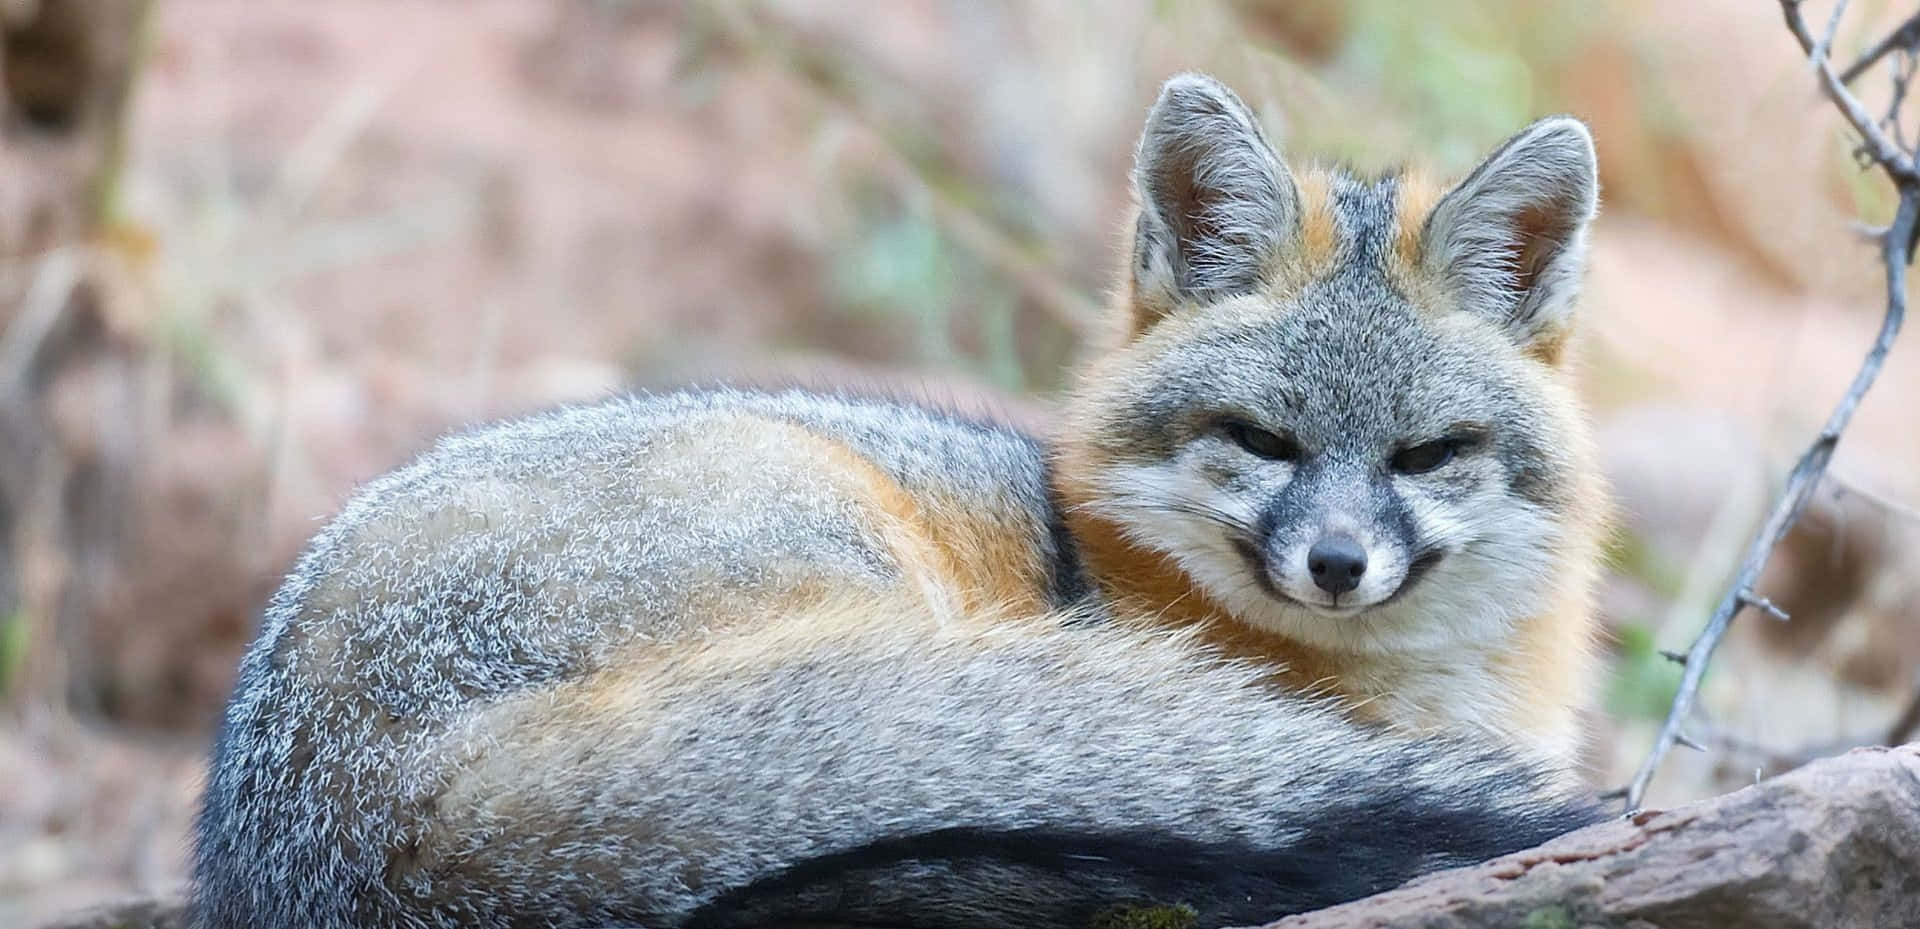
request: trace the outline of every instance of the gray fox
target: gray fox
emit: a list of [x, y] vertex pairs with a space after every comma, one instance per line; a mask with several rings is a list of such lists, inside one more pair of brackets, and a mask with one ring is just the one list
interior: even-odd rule
[[710, 390], [613, 400], [459, 434], [360, 491], [314, 540], [269, 604], [222, 723], [198, 824], [193, 905], [203, 928], [876, 926], [1085, 928], [1156, 906], [1197, 927], [1263, 922], [1533, 844], [1596, 815], [1568, 773], [1602, 500], [1563, 360], [1597, 180], [1587, 131], [1569, 118], [1535, 123], [1442, 197], [1408, 179], [1289, 174], [1240, 100], [1211, 79], [1183, 74], [1164, 85], [1137, 154], [1135, 244], [1108, 342], [1089, 364], [1055, 440], [905, 402], [811, 393]]

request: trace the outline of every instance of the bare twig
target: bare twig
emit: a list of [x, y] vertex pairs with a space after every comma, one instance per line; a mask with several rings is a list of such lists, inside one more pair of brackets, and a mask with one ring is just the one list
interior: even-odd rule
[[1816, 68], [1829, 59], [1833, 41], [1850, 0], [1837, 0], [1829, 18], [1827, 26], [1815, 47], [1809, 54], [1809, 60]]
[[1916, 146], [1907, 143], [1906, 135], [1901, 123], [1901, 108], [1897, 102], [1906, 99], [1912, 81], [1920, 64], [1920, 59], [1912, 49], [1901, 48], [1896, 55], [1896, 66], [1891, 70], [1892, 98], [1896, 103], [1890, 107], [1882, 125], [1890, 134], [1891, 140], [1912, 158]]
[[[1913, 161], [1879, 130], [1878, 123], [1844, 85], [1833, 71], [1829, 60], [1823, 55], [1815, 56], [1816, 44], [1800, 14], [1800, 0], [1780, 0], [1781, 5], [1788, 27], [1808, 55], [1814, 58], [1814, 66], [1824, 93], [1842, 112], [1862, 138], [1862, 150], [1868, 158], [1882, 167], [1898, 186], [1920, 184], [1920, 173], [1916, 173]], [[1902, 101], [1894, 100], [1891, 107], [1897, 107]]]
[[1754, 593], [1749, 589], [1744, 589], [1737, 592], [1736, 596], [1742, 605], [1755, 608], [1782, 622], [1789, 621], [1790, 617], [1787, 612], [1769, 599]]
[[[1786, 23], [1812, 61], [1826, 96], [1838, 107], [1860, 135], [1862, 153], [1889, 175], [1900, 195], [1895, 217], [1879, 238], [1888, 294], [1881, 329], [1845, 394], [1835, 406], [1821, 432], [1796, 462], [1778, 499], [1744, 557], [1729, 590], [1685, 654], [1681, 682], [1667, 716], [1646, 759], [1622, 793], [1627, 810], [1637, 810], [1655, 773], [1674, 744], [1696, 744], [1683, 731], [1711, 657], [1734, 618], [1746, 607], [1755, 606], [1781, 617], [1784, 613], [1753, 591], [1773, 549], [1798, 519], [1821, 480], [1839, 440], [1861, 400], [1876, 378], [1906, 315], [1906, 274], [1912, 257], [1916, 225], [1920, 223], [1920, 180], [1911, 157], [1882, 131], [1880, 121], [1873, 119], [1832, 70], [1824, 43], [1814, 42], [1801, 15], [1799, 0], [1780, 0]], [[1829, 36], [1837, 28], [1838, 10], [1828, 29]], [[1897, 94], [1890, 107], [1897, 108], [1903, 100]]]
[[1905, 316], [1905, 282], [1910, 241], [1920, 212], [1920, 187], [1903, 187], [1899, 210], [1882, 243], [1888, 283], [1887, 309], [1880, 332], [1849, 389], [1830, 416], [1825, 427], [1791, 470], [1785, 489], [1745, 556], [1731, 590], [1721, 601], [1702, 632], [1684, 655], [1681, 684], [1652, 749], [1625, 791], [1626, 808], [1636, 810], [1656, 770], [1674, 744], [1686, 744], [1682, 724], [1690, 712], [1711, 657], [1736, 614], [1756, 601], [1749, 593], [1768, 560], [1772, 550], [1799, 517], [1828, 464], [1839, 439], [1863, 395], [1876, 377]]
[[1917, 687], [1913, 695], [1897, 720], [1889, 729], [1882, 743], [1890, 746], [1904, 744], [1913, 739], [1920, 730], [1920, 687]]
[[1849, 84], [1888, 53], [1896, 49], [1912, 50], [1920, 40], [1920, 12], [1916, 12], [1893, 31], [1866, 51], [1840, 74], [1840, 81]]

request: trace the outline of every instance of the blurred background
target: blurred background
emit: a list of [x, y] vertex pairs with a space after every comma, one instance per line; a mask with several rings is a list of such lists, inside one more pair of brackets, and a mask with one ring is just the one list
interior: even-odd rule
[[[1640, 758], [1678, 680], [1659, 648], [1684, 649], [1720, 592], [1781, 476], [1842, 391], [1880, 319], [1880, 266], [1852, 223], [1887, 221], [1894, 200], [1877, 174], [1862, 174], [1772, 0], [1431, 0], [1219, 0], [871, 3], [854, 0], [0, 0], [0, 925], [21, 925], [91, 901], [179, 887], [203, 750], [257, 611], [304, 541], [353, 489], [459, 425], [627, 389], [722, 377], [887, 383], [1047, 423], [1046, 409], [1114, 270], [1131, 143], [1159, 80], [1186, 67], [1217, 73], [1253, 103], [1289, 153], [1381, 169], [1412, 159], [1455, 172], [1534, 116], [1570, 111], [1595, 129], [1606, 191], [1585, 305], [1587, 390], [1622, 511], [1604, 603], [1612, 664], [1594, 713], [1593, 783], [1620, 785]], [[1708, 676], [1697, 731], [1715, 750], [1675, 753], [1648, 800], [1665, 805], [1737, 787], [1811, 752], [1885, 738], [1916, 688], [1920, 654], [1920, 335], [1908, 335], [1842, 445], [1832, 477], [1761, 585], [1795, 620], [1743, 616]], [[1859, 0], [1835, 41], [1842, 62], [1911, 9]], [[1861, 81], [1869, 103], [1886, 99], [1885, 73]]]

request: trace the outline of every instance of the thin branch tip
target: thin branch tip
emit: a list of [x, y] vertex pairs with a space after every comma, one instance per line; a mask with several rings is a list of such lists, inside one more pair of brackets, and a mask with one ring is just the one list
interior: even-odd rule
[[[1790, 617], [1777, 605], [1753, 590], [1774, 549], [1795, 524], [1820, 482], [1857, 406], [1875, 381], [1905, 318], [1907, 269], [1920, 231], [1920, 177], [1910, 150], [1899, 138], [1898, 110], [1910, 85], [1913, 49], [1920, 44], [1920, 13], [1916, 13], [1847, 70], [1851, 78], [1896, 48], [1904, 50], [1889, 115], [1881, 121], [1870, 116], [1831, 67], [1827, 54], [1847, 2], [1840, 0], [1820, 41], [1809, 34], [1798, 0], [1778, 0], [1786, 25], [1810, 60], [1823, 92], [1861, 138], [1860, 155], [1885, 173], [1900, 194], [1895, 216], [1879, 236], [1887, 290], [1882, 325], [1848, 388], [1835, 405], [1822, 429], [1798, 458], [1782, 490], [1743, 557], [1733, 583], [1685, 654], [1662, 652], [1664, 656], [1683, 665], [1681, 681], [1652, 747], [1620, 796], [1627, 811], [1638, 810], [1659, 767], [1674, 746], [1702, 747], [1684, 732], [1681, 724], [1692, 714], [1709, 661], [1739, 611], [1750, 606], [1784, 622]], [[1889, 736], [1890, 740], [1920, 730], [1920, 693]]]
[[1740, 601], [1745, 605], [1762, 611], [1777, 621], [1785, 622], [1790, 621], [1791, 617], [1787, 612], [1768, 598], [1754, 594], [1751, 590], [1742, 590], [1738, 595]]

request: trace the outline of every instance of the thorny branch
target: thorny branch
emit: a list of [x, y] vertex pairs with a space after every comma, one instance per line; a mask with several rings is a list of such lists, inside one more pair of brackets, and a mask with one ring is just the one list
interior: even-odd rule
[[1920, 12], [1916, 12], [1893, 31], [1866, 51], [1851, 65], [1839, 74], [1842, 83], [1849, 84], [1888, 53], [1897, 49], [1911, 50], [1920, 40]]
[[[1817, 45], [1800, 13], [1800, 0], [1779, 0], [1788, 26], [1806, 53], [1811, 57], [1824, 94], [1835, 104], [1860, 136], [1862, 154], [1871, 162], [1879, 165], [1902, 191], [1920, 182], [1913, 160], [1878, 128], [1878, 123], [1832, 70], [1831, 62], [1823, 55], [1815, 56]], [[1890, 105], [1890, 110], [1897, 109], [1904, 101], [1896, 97]]]
[[1809, 60], [1817, 66], [1830, 59], [1832, 44], [1850, 0], [1836, 0], [1825, 30], [1816, 46], [1809, 51]]
[[[1891, 72], [1892, 84], [1892, 100], [1903, 101], [1906, 97], [1920, 63], [1920, 56], [1911, 48], [1901, 48], [1896, 55], [1896, 63]], [[1900, 122], [1900, 107], [1895, 106], [1890, 108], [1881, 125], [1890, 135], [1895, 145], [1912, 156], [1916, 146], [1907, 144], [1906, 133]]]
[[[1786, 24], [1809, 57], [1823, 92], [1859, 133], [1861, 158], [1880, 167], [1894, 184], [1900, 198], [1894, 219], [1878, 237], [1885, 274], [1887, 296], [1882, 326], [1846, 393], [1835, 406], [1821, 432], [1795, 463], [1783, 491], [1747, 551], [1730, 589], [1685, 654], [1671, 656], [1683, 665], [1682, 679], [1668, 714], [1646, 759], [1622, 793], [1627, 811], [1637, 811], [1655, 772], [1675, 744], [1699, 745], [1683, 731], [1712, 655], [1734, 618], [1749, 605], [1785, 619], [1781, 610], [1753, 591], [1773, 549], [1795, 523], [1818, 486], [1842, 434], [1866, 391], [1871, 387], [1905, 318], [1907, 275], [1920, 215], [1920, 178], [1911, 155], [1883, 131], [1903, 103], [1907, 84], [1904, 75], [1898, 76], [1887, 119], [1875, 120], [1831, 68], [1826, 40], [1816, 42], [1808, 30], [1798, 0], [1779, 0]], [[1920, 38], [1919, 13], [1848, 69], [1853, 76], [1896, 47], [1909, 55]], [[1836, 10], [1826, 36], [1834, 33], [1840, 9]]]
[[1890, 746], [1903, 744], [1913, 739], [1916, 733], [1920, 733], [1920, 689], [1916, 689], [1897, 721], [1892, 725], [1886, 734], [1883, 743]]

